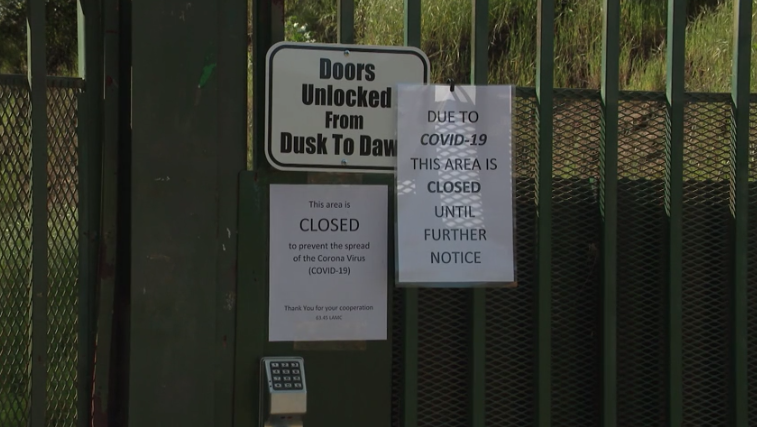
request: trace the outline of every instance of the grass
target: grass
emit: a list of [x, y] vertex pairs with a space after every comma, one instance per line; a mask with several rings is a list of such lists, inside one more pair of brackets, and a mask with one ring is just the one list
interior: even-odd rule
[[[602, 0], [565, 0], [558, 3], [555, 22], [555, 87], [599, 89], [601, 73]], [[621, 90], [664, 90], [665, 67], [666, 2], [658, 0], [625, 0], [621, 2], [620, 67]], [[732, 3], [724, 0], [690, 0], [686, 48], [687, 74], [687, 90], [718, 92], [729, 90], [731, 69]], [[536, 47], [536, 0], [490, 0], [490, 82], [523, 86], [534, 86]], [[469, 79], [471, 17], [470, 2], [454, 0], [430, 0], [422, 2], [422, 47], [432, 62], [433, 81], [440, 82], [451, 76], [461, 82]], [[401, 45], [403, 41], [403, 0], [358, 0], [356, 6], [356, 41], [361, 44], [382, 45]], [[288, 39], [295, 40], [306, 33], [308, 38], [322, 42], [336, 42], [336, 2], [327, 0], [296, 0], [287, 2], [287, 15], [302, 30], [298, 33], [293, 25], [287, 28]], [[752, 88], [757, 91], [757, 78], [752, 78]], [[757, 67], [753, 67], [753, 73], [757, 77]], [[757, 31], [752, 35], [757, 41]]]
[[[18, 154], [26, 142], [26, 128], [16, 120], [18, 94], [0, 89], [0, 356], [0, 427], [25, 426], [29, 332], [30, 231], [27, 186], [18, 178], [28, 173], [28, 163], [18, 163]], [[64, 200], [72, 195], [63, 191], [64, 198], [52, 204], [50, 229], [49, 380], [49, 415], [68, 426], [75, 410], [77, 271], [76, 207]], [[556, 15], [555, 86], [598, 89], [601, 66], [601, 0], [563, 0]], [[665, 2], [658, 0], [623, 0], [622, 4], [621, 89], [662, 91], [665, 77]], [[694, 0], [687, 33], [687, 90], [727, 92], [730, 83], [732, 20], [730, 3], [713, 0]], [[490, 0], [490, 82], [534, 86], [535, 56], [536, 0]], [[665, 125], [663, 102], [658, 98], [625, 100], [621, 104], [619, 171], [620, 179], [657, 182], [663, 178]], [[598, 175], [599, 137], [599, 104], [596, 98], [584, 99], [557, 98], [555, 111], [554, 172], [556, 178], [592, 180]], [[470, 3], [456, 0], [424, 0], [422, 21], [423, 49], [432, 61], [433, 80], [439, 82], [451, 76], [461, 83], [467, 80], [470, 58]], [[728, 111], [723, 102], [691, 105], [686, 118], [685, 167], [687, 180], [723, 182], [728, 172]], [[356, 7], [357, 42], [362, 44], [402, 45], [403, 0], [358, 0]], [[336, 1], [301, 0], [288, 3], [287, 36], [289, 40], [336, 42]], [[534, 115], [532, 98], [518, 99], [516, 131], [516, 174], [527, 177], [534, 176]], [[54, 181], [65, 189], [61, 182], [73, 178], [70, 152], [52, 152], [51, 159], [59, 169], [53, 168]], [[53, 120], [51, 125], [60, 142], [73, 140], [73, 130]], [[757, 69], [753, 68], [752, 88], [757, 88]], [[557, 192], [556, 197], [571, 197]]]
[[[620, 85], [622, 90], [662, 92], [665, 87], [665, 45], [667, 11], [666, 2], [657, 0], [625, 0], [621, 2], [620, 55]], [[732, 3], [721, 0], [689, 0], [686, 52], [686, 90], [694, 92], [725, 92], [729, 90], [731, 70]], [[555, 31], [555, 87], [598, 89], [601, 82], [601, 60], [602, 0], [563, 0], [557, 5]], [[534, 86], [536, 46], [536, 0], [490, 0], [490, 83]], [[471, 16], [470, 3], [453, 0], [429, 0], [422, 2], [422, 47], [432, 63], [432, 82], [442, 82], [450, 76], [460, 83], [469, 79]], [[651, 99], [621, 102], [619, 176], [638, 179], [662, 179], [664, 172], [665, 111], [662, 96]], [[565, 99], [556, 101], [554, 150], [556, 178], [596, 176], [599, 156], [600, 127], [598, 99]], [[727, 104], [720, 102], [716, 104], [692, 104], [686, 115], [686, 178], [692, 180], [727, 179], [729, 135]], [[356, 5], [356, 43], [372, 45], [402, 45], [404, 0], [357, 0]], [[287, 13], [286, 35], [288, 40], [301, 41], [336, 42], [336, 2], [332, 0], [291, 0], [286, 3]], [[533, 108], [525, 107], [519, 118], [523, 141], [528, 145], [535, 125]], [[752, 89], [757, 91], [757, 67], [753, 67]], [[519, 149], [527, 152], [531, 145]], [[517, 101], [528, 105], [529, 100]]]

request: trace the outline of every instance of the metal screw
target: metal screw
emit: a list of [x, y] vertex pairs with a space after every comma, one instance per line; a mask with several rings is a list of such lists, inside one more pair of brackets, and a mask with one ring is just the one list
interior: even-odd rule
[[346, 159], [342, 159], [341, 162], [342, 165], [346, 165], [347, 164], [347, 160]]
[[345, 50], [344, 52], [344, 56], [349, 56], [350, 53], [349, 50]]

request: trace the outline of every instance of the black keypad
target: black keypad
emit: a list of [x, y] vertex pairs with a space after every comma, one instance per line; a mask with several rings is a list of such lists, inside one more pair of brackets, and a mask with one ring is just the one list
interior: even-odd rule
[[304, 387], [303, 378], [301, 374], [301, 367], [299, 362], [290, 362], [271, 362], [270, 365], [272, 377], [272, 386], [274, 390], [302, 390]]

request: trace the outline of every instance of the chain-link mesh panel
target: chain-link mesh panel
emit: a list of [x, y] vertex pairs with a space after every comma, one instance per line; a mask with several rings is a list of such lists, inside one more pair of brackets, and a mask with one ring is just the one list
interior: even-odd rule
[[600, 119], [600, 102], [596, 92], [591, 92], [592, 98], [587, 100], [583, 93], [580, 100], [570, 91], [558, 91], [555, 98], [553, 152], [553, 213], [552, 348], [552, 416], [554, 425], [587, 427], [599, 425], [600, 393], [599, 385], [601, 320], [599, 316], [599, 286], [598, 276], [600, 264], [599, 244], [600, 240], [598, 198]]
[[518, 97], [515, 104], [513, 136], [515, 161], [516, 199], [515, 203], [517, 274], [518, 287], [514, 289], [487, 289], [486, 320], [486, 425], [491, 427], [528, 425], [532, 422], [535, 406], [536, 395], [534, 378], [536, 354], [533, 323], [535, 302], [533, 275], [534, 271], [535, 171], [535, 100], [529, 92]]
[[30, 131], [30, 105], [29, 94], [25, 81], [4, 81], [0, 77], [0, 427], [24, 427], [28, 425], [29, 394], [30, 377], [28, 369], [31, 340], [29, 335], [30, 323], [31, 239], [31, 196]]
[[77, 187], [78, 183], [77, 122], [77, 97], [78, 89], [54, 80], [48, 92], [48, 204], [49, 222], [48, 235], [49, 265], [48, 314], [48, 427], [76, 427], [77, 421], [78, 286], [78, 232]]
[[418, 366], [418, 425], [427, 427], [456, 426], [466, 425], [469, 390], [468, 372], [469, 360], [468, 321], [470, 309], [469, 297], [470, 291], [465, 289], [419, 289], [418, 324], [419, 331]]
[[666, 105], [664, 94], [624, 93], [619, 106], [618, 174], [617, 285], [618, 426], [666, 426], [665, 368], [666, 364], [665, 317], [665, 213], [663, 204], [664, 188]]
[[[30, 379], [29, 370], [30, 345], [31, 215], [31, 167], [30, 102], [28, 88], [25, 77], [0, 77], [0, 231], [0, 352], [0, 427], [24, 427], [28, 424]], [[49, 277], [48, 300], [47, 427], [75, 426], [77, 421], [77, 293], [77, 186], [76, 97], [82, 80], [48, 78], [48, 206], [48, 255]]]
[[750, 105], [750, 123], [749, 170], [749, 199], [748, 248], [748, 273], [747, 277], [748, 295], [748, 382], [749, 386], [748, 413], [752, 424], [757, 423], [757, 101], [752, 97]]
[[684, 424], [688, 426], [723, 426], [727, 424], [726, 374], [728, 365], [727, 352], [728, 341], [726, 311], [729, 257], [728, 243], [729, 187], [730, 108], [728, 102], [713, 102], [709, 98], [707, 102], [689, 102], [685, 112], [683, 222], [683, 286], [682, 290], [683, 388]]

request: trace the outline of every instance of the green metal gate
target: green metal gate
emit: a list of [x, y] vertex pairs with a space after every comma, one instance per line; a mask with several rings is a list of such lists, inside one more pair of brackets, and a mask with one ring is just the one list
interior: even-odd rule
[[[620, 0], [604, 0], [602, 89], [598, 91], [553, 88], [555, 13], [563, 2], [539, 0], [536, 88], [517, 88], [515, 143], [518, 287], [511, 289], [396, 289], [391, 287], [391, 337], [384, 343], [267, 343], [267, 186], [272, 182], [393, 184], [387, 176], [283, 173], [269, 169], [262, 151], [265, 52], [284, 36], [284, 1], [253, 0], [252, 170], [244, 172], [246, 6], [239, 0], [197, 0], [190, 3], [118, 2], [81, 1], [83, 37], [80, 59], [83, 78], [56, 78], [44, 76], [44, 0], [30, 0], [30, 75], [0, 77], [0, 427], [101, 426], [129, 412], [129, 425], [207, 425], [248, 427], [256, 423], [258, 358], [267, 354], [304, 354], [313, 383], [324, 385], [335, 372], [341, 382], [362, 371], [369, 404], [348, 406], [354, 415], [373, 410], [376, 425], [408, 426], [745, 426], [757, 416], [756, 378], [757, 306], [757, 97], [749, 93], [753, 0], [734, 0], [733, 89], [729, 95], [684, 92], [686, 0], [668, 0], [667, 81], [665, 93], [619, 91]], [[472, 0], [471, 82], [488, 84], [488, 0]], [[405, 45], [421, 46], [421, 0], [405, 0]], [[356, 402], [353, 388], [312, 396], [313, 415], [324, 414], [342, 402]], [[338, 0], [339, 42], [354, 42], [355, 0]], [[119, 234], [119, 287], [114, 286], [115, 236]], [[169, 158], [172, 181], [164, 179]]]
[[[59, 77], [46, 75], [46, 13], [44, 0], [27, 0], [28, 75], [0, 75], [0, 427], [92, 426], [95, 365], [98, 284], [107, 274], [101, 274], [98, 249], [100, 241], [100, 176], [102, 142], [97, 132], [101, 122], [98, 85], [102, 80], [97, 65], [102, 56], [97, 44], [102, 41], [99, 4], [87, 1], [80, 4], [79, 77]], [[99, 385], [107, 384], [106, 371], [100, 371]]]
[[[744, 426], [757, 401], [747, 396], [747, 382], [753, 375], [755, 357], [747, 351], [757, 327], [747, 310], [756, 306], [755, 291], [749, 290], [757, 264], [755, 214], [746, 208], [757, 201], [757, 170], [753, 164], [757, 145], [754, 114], [757, 98], [749, 94], [752, 0], [736, 1], [734, 49], [733, 90], [731, 94], [685, 93], [684, 84], [685, 1], [669, 0], [667, 89], [665, 93], [618, 91], [620, 2], [605, 1], [604, 13], [602, 90], [598, 91], [552, 88], [555, 2], [543, 0], [539, 2], [537, 88], [519, 88], [516, 112], [516, 200], [518, 288], [474, 290], [452, 289], [393, 289], [391, 329], [391, 423], [395, 426], [519, 426], [523, 425], [664, 426]], [[253, 334], [238, 328], [236, 425], [248, 425], [252, 415], [242, 403], [250, 396], [238, 384], [256, 378], [250, 362], [272, 351], [294, 351], [308, 359], [313, 352], [265, 344], [267, 261], [267, 216], [250, 216], [250, 209], [265, 209], [268, 182], [377, 182], [373, 177], [310, 175], [269, 171], [262, 154], [262, 126], [254, 125], [253, 171], [242, 177], [240, 221], [256, 219], [254, 232], [240, 222], [240, 260], [257, 260], [240, 266], [239, 324], [258, 324]], [[283, 3], [260, 0], [254, 3], [255, 77], [253, 93], [263, 93], [264, 57], [267, 47], [283, 38]], [[473, 0], [472, 83], [487, 83], [488, 1]], [[405, 44], [420, 46], [420, 0], [405, 0]], [[353, 43], [354, 4], [351, 0], [338, 1], [339, 42]], [[263, 96], [255, 97], [255, 123], [262, 123]]]

